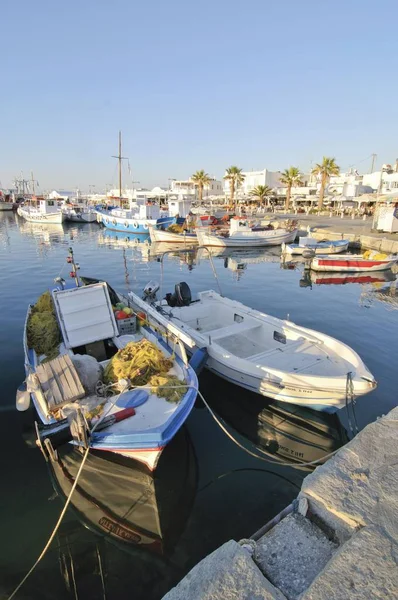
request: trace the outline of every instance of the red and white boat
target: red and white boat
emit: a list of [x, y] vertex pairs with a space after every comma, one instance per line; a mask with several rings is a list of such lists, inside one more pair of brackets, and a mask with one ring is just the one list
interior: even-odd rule
[[397, 262], [398, 256], [387, 255], [376, 252], [367, 252], [362, 255], [354, 255], [350, 254], [337, 256], [322, 255], [314, 257], [311, 261], [310, 268], [315, 271], [321, 271], [334, 272], [332, 271], [346, 272], [381, 271], [389, 269]]

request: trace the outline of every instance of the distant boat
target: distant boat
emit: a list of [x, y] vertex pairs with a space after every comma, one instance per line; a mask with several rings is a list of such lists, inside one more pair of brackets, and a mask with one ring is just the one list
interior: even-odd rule
[[50, 224], [61, 224], [66, 217], [55, 201], [42, 198], [33, 198], [32, 200], [19, 206], [17, 210], [18, 215], [25, 219], [25, 220], [33, 223]]
[[97, 222], [97, 214], [94, 208], [87, 206], [83, 207], [71, 205], [72, 206], [65, 206], [62, 210], [65, 215], [65, 220], [67, 221], [85, 223]]
[[356, 272], [371, 272], [391, 269], [398, 259], [398, 256], [386, 255], [382, 258], [379, 253], [375, 252], [365, 257], [362, 255], [343, 255], [338, 257], [332, 256], [318, 256], [312, 259], [310, 263], [310, 268], [315, 271]]
[[9, 194], [4, 194], [0, 189], [0, 212], [5, 211], [12, 211], [15, 205]]
[[332, 254], [344, 252], [348, 249], [349, 244], [349, 240], [323, 241], [317, 241], [316, 239], [307, 237], [299, 237], [299, 244], [283, 244], [282, 249], [283, 252], [294, 255], [302, 255], [307, 250], [311, 250], [316, 254]]
[[251, 226], [246, 219], [239, 218], [235, 218], [230, 221], [230, 230], [224, 234], [212, 234], [209, 230], [198, 228], [197, 235], [200, 245], [205, 246], [232, 247], [261, 247], [277, 245], [294, 241], [297, 235], [298, 230], [294, 227], [287, 229], [288, 228], [269, 229], [259, 226]]

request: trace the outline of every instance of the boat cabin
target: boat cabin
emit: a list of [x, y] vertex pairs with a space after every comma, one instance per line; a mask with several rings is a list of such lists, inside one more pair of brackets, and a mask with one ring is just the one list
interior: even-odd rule
[[177, 197], [171, 197], [168, 202], [169, 216], [172, 217], [178, 216], [182, 218], [186, 218], [191, 210], [192, 204], [194, 199], [191, 197], [180, 195]]

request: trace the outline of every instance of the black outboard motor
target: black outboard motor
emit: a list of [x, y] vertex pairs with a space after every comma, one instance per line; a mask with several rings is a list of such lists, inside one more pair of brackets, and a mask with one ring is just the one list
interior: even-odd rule
[[169, 306], [174, 307], [179, 306], [177, 307], [187, 306], [191, 303], [192, 299], [191, 290], [186, 282], [181, 282], [175, 285], [175, 290], [174, 294], [168, 293], [166, 294], [165, 298]]

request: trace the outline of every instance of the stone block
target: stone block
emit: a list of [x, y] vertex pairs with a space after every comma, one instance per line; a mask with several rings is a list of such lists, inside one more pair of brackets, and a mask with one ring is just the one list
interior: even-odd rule
[[309, 510], [336, 532], [337, 537], [341, 542], [345, 541], [359, 528], [374, 524], [383, 527], [391, 538], [398, 542], [398, 470], [398, 419], [398, 409], [394, 409], [388, 418], [383, 418], [369, 425], [330, 460], [305, 478], [299, 497], [305, 496], [309, 503]]
[[261, 570], [270, 581], [285, 594], [288, 600], [296, 600], [302, 592], [306, 590], [315, 578], [323, 569], [337, 549], [337, 545], [330, 541], [320, 529], [306, 518], [298, 514], [292, 514], [285, 518], [258, 541], [255, 556], [255, 560]]
[[381, 531], [376, 527], [371, 526], [363, 529], [357, 533], [336, 552], [331, 560], [307, 590], [300, 598], [300, 600], [395, 600], [398, 596], [398, 546]]
[[285, 596], [278, 590], [264, 577], [247, 550], [243, 549], [237, 542], [230, 540], [204, 559], [189, 572], [181, 582], [164, 596], [163, 600], [286, 600]]

